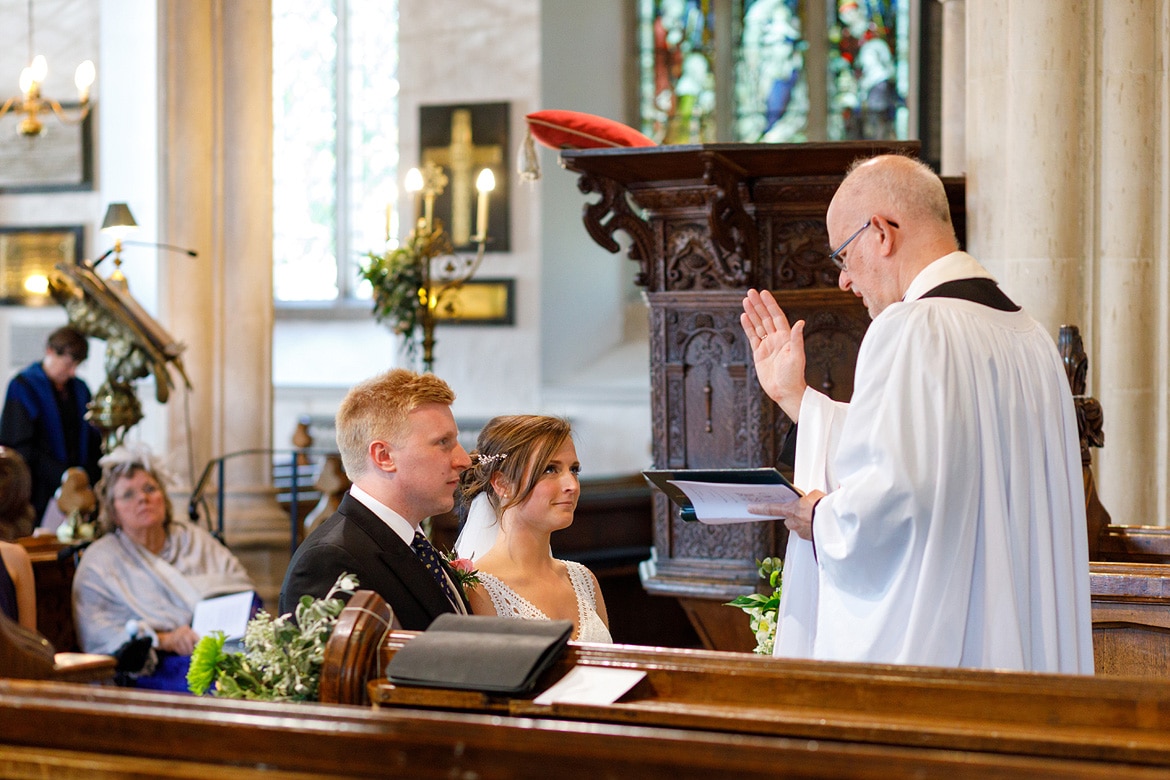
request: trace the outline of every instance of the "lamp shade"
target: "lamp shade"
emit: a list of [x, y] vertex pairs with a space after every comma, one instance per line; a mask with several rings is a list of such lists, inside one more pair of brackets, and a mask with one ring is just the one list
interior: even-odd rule
[[138, 227], [126, 203], [110, 203], [106, 212], [101, 229], [104, 232], [116, 233], [118, 235], [122, 235]]

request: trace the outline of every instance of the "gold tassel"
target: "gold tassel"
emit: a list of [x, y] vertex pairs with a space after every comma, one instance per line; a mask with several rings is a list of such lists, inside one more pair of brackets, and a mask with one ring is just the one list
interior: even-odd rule
[[518, 173], [521, 180], [530, 184], [540, 179], [541, 175], [540, 163], [531, 132], [527, 132], [518, 154]]

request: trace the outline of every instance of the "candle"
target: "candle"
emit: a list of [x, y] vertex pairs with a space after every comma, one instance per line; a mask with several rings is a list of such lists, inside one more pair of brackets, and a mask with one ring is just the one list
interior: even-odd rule
[[407, 173], [404, 180], [404, 188], [412, 197], [413, 220], [417, 223], [419, 216], [419, 193], [423, 188], [424, 184], [421, 172], [418, 168], [411, 168]]
[[478, 192], [476, 230], [475, 241], [482, 242], [486, 240], [488, 227], [488, 218], [489, 196], [495, 185], [492, 169], [484, 168], [477, 178], [476, 185]]

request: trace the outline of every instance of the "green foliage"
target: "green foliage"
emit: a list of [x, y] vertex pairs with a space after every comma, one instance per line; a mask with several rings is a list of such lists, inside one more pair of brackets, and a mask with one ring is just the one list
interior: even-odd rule
[[432, 260], [453, 252], [449, 237], [437, 221], [429, 232], [420, 228], [412, 231], [403, 245], [382, 254], [371, 252], [367, 254], [367, 261], [359, 271], [359, 277], [371, 283], [373, 298], [373, 314], [378, 322], [387, 324], [395, 334], [404, 336], [403, 348], [412, 357], [418, 346], [415, 336], [428, 313], [428, 287], [432, 286], [429, 272]]
[[782, 589], [782, 571], [783, 561], [779, 558], [770, 557], [756, 561], [760, 578], [766, 582], [771, 590], [770, 594], [754, 593], [740, 596], [726, 604], [743, 610], [749, 616], [749, 623], [758, 643], [753, 652], [765, 655], [771, 655], [774, 645], [778, 616], [778, 611]]
[[360, 277], [372, 284], [373, 302], [373, 313], [377, 321], [388, 325], [395, 334], [404, 336], [404, 348], [412, 354], [415, 347], [414, 333], [421, 323], [421, 314], [426, 305], [424, 270], [425, 258], [420, 254], [417, 242], [413, 241], [380, 255], [372, 252], [367, 255], [368, 262], [360, 269]]
[[318, 698], [318, 688], [325, 647], [345, 603], [335, 594], [355, 592], [359, 584], [355, 576], [342, 573], [323, 600], [303, 595], [295, 611], [295, 623], [289, 613], [276, 618], [261, 610], [249, 623], [245, 632], [243, 653], [224, 652], [224, 636], [218, 632], [200, 639], [194, 650], [187, 678], [190, 692], [239, 699], [313, 701]]

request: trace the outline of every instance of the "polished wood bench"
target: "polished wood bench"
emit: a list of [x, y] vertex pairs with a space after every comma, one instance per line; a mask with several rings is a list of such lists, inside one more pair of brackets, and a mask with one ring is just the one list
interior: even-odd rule
[[714, 777], [757, 778], [947, 778], [951, 780], [983, 780], [987, 778], [1148, 778], [1164, 776], [1165, 766], [1078, 758], [942, 749], [930, 744], [900, 747], [871, 743], [783, 737], [653, 725], [397, 708], [363, 708], [332, 705], [235, 701], [119, 689], [0, 679], [0, 775], [27, 777], [67, 776], [190, 778], [194, 777], [273, 778], [554, 778], [562, 780], [613, 778], [708, 780]]
[[0, 613], [0, 676], [8, 678], [78, 682], [104, 682], [113, 681], [116, 663], [112, 656], [67, 652], [56, 652], [52, 644], [44, 637], [21, 626], [4, 615]]
[[[417, 708], [518, 718], [563, 719], [592, 723], [648, 726], [761, 737], [828, 741], [916, 750], [961, 751], [987, 755], [1038, 757], [1170, 768], [1170, 682], [1135, 678], [1048, 675], [992, 671], [785, 660], [718, 651], [572, 643], [537, 687], [542, 691], [577, 665], [642, 670], [647, 676], [617, 703], [605, 707], [568, 704], [536, 705], [530, 697], [500, 697], [474, 692], [395, 686], [379, 672], [417, 632], [387, 630], [388, 613], [378, 595], [361, 590], [346, 609], [330, 643], [321, 689], [322, 701], [371, 702], [379, 709]], [[361, 675], [329, 659], [343, 652], [370, 677], [362, 691]], [[344, 685], [338, 682], [337, 671], [345, 671]]]

